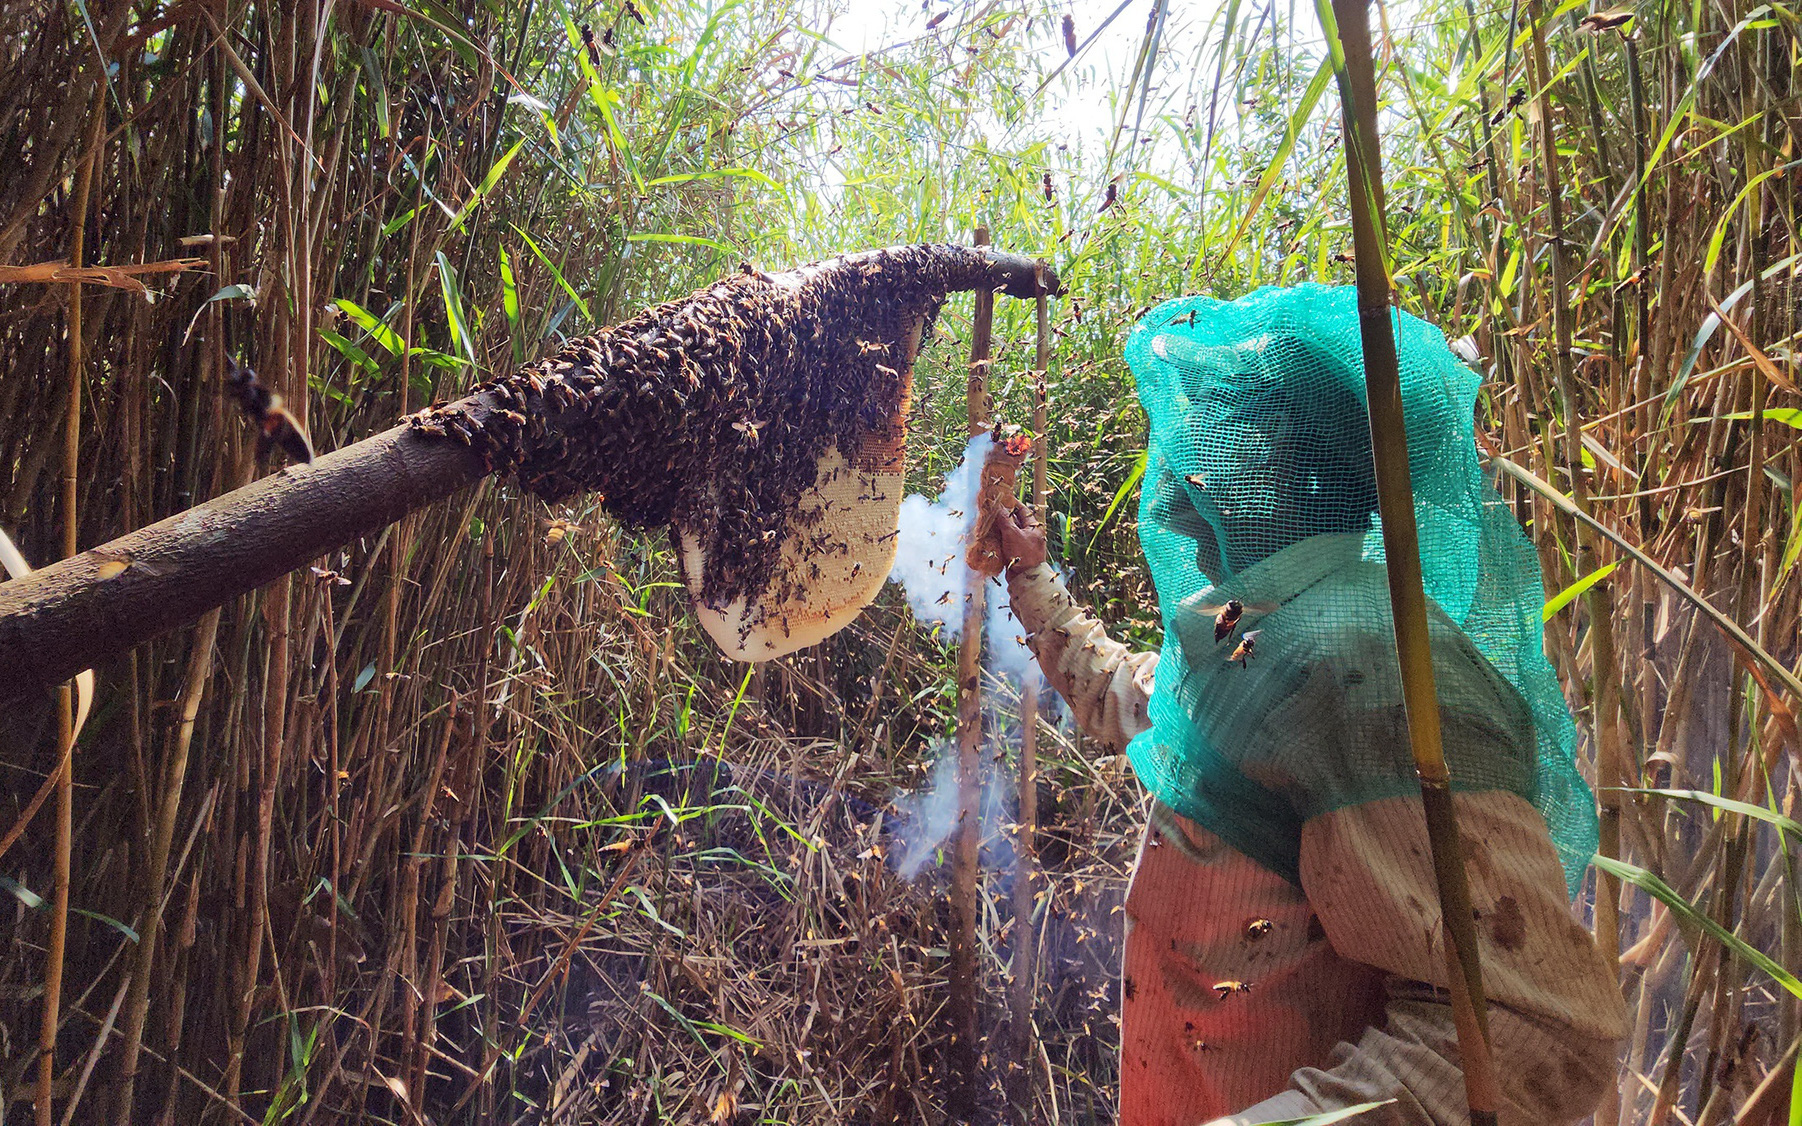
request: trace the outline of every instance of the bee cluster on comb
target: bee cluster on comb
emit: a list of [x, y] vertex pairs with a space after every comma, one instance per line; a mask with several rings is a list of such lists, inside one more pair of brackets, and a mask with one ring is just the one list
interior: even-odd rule
[[[823, 262], [779, 275], [743, 271], [593, 335], [572, 340], [558, 353], [478, 386], [463, 401], [435, 404], [408, 419], [414, 432], [467, 444], [491, 471], [511, 472], [526, 490], [551, 502], [593, 490], [609, 512], [631, 528], [678, 527], [702, 569], [688, 583], [699, 605], [720, 609], [742, 598], [784, 604], [804, 602], [819, 559], [852, 555], [867, 545], [840, 542], [828, 509], [801, 499], [821, 489], [825, 472], [863, 474], [862, 498], [878, 494], [880, 476], [898, 470], [913, 353], [951, 290], [1001, 285], [993, 257], [968, 246], [926, 245], [891, 248]], [[883, 465], [859, 464], [863, 450], [882, 450]], [[860, 534], [874, 543], [883, 533], [865, 528]], [[760, 623], [739, 619], [745, 632]]]

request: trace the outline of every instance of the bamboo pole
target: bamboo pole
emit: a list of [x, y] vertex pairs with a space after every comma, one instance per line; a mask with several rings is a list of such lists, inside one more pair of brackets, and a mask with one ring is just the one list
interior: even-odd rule
[[1486, 1005], [1473, 916], [1447, 765], [1443, 753], [1392, 319], [1374, 68], [1365, 0], [1334, 0], [1323, 16], [1336, 20], [1341, 57], [1335, 60], [1344, 118], [1360, 324], [1379, 505], [1411, 748], [1418, 773], [1445, 933], [1448, 977], [1472, 1126], [1494, 1126], [1501, 1099], [1488, 1040]]
[[[76, 736], [74, 683], [65, 680], [56, 690], [56, 719], [58, 738], [51, 928], [47, 947], [39, 1043], [40, 1054], [34, 1116], [39, 1126], [49, 1126], [53, 1121], [53, 1090], [70, 891], [73, 820], [73, 756]], [[67, 314], [67, 366], [63, 472], [60, 484], [64, 559], [78, 552], [78, 514], [77, 509], [83, 370], [83, 295], [81, 282], [70, 286]], [[86, 226], [94, 170], [98, 160], [105, 114], [104, 99], [97, 91], [92, 108], [87, 153], [71, 203], [70, 266], [79, 271], [84, 262]]]
[[[971, 1117], [976, 1106], [978, 1058], [977, 934], [978, 918], [982, 730], [980, 665], [985, 614], [984, 576], [966, 565], [964, 617], [958, 656], [958, 813], [953, 856], [948, 1013], [951, 1027], [946, 1107], [953, 1119]], [[968, 431], [972, 438], [988, 430], [988, 375], [991, 362], [993, 291], [978, 290], [975, 295], [972, 340], [966, 391]], [[990, 241], [987, 227], [976, 227], [972, 243], [983, 247]]]
[[[1565, 457], [1573, 502], [1587, 514], [1591, 512], [1587, 474], [1583, 463], [1578, 402], [1573, 391], [1571, 294], [1566, 265], [1562, 191], [1550, 94], [1551, 73], [1544, 32], [1545, 17], [1538, 0], [1529, 0], [1527, 12], [1531, 29], [1530, 60], [1534, 87], [1539, 90], [1538, 113], [1544, 194], [1550, 239], [1547, 252], [1552, 274], [1551, 320], [1554, 326], [1554, 378], [1563, 413]], [[1600, 854], [1613, 858], [1621, 856], [1622, 770], [1623, 749], [1619, 719], [1619, 695], [1613, 627], [1613, 597], [1607, 579], [1594, 583], [1585, 595], [1589, 613], [1593, 671], [1593, 719], [1597, 753], [1596, 778]], [[1608, 958], [1618, 986], [1620, 880], [1598, 870], [1595, 912], [1596, 938]], [[1576, 524], [1578, 555], [1574, 570], [1579, 576], [1593, 573], [1600, 565], [1594, 536], [1584, 524]]]
[[[1020, 723], [1021, 737], [1017, 785], [1016, 860], [1012, 899], [1014, 964], [1010, 1003], [1011, 1052], [1008, 1096], [1017, 1122], [1024, 1126], [1032, 1121], [1032, 1024], [1036, 983], [1036, 944], [1032, 930], [1037, 886], [1036, 850], [1037, 798], [1036, 730], [1038, 719], [1039, 683], [1036, 671], [1028, 671], [1028, 680], [1021, 685]], [[1043, 523], [1047, 489], [1047, 381], [1051, 347], [1048, 296], [1041, 294], [1036, 301], [1037, 345], [1034, 378], [1032, 493], [1031, 503], [1034, 516]]]

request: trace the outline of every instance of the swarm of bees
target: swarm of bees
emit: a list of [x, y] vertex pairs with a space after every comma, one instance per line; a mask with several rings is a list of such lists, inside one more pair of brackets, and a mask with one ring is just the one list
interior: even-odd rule
[[827, 448], [856, 449], [866, 441], [899, 449], [908, 372], [894, 367], [916, 325], [926, 340], [947, 293], [989, 277], [989, 262], [972, 247], [932, 245], [895, 248], [799, 270], [800, 285], [748, 269], [600, 332], [573, 340], [554, 355], [477, 386], [466, 400], [433, 405], [408, 419], [416, 435], [467, 445], [490, 471], [511, 472], [526, 490], [552, 503], [587, 490], [600, 493], [604, 508], [633, 529], [675, 524], [700, 541], [705, 562], [700, 599], [721, 608], [739, 597], [774, 591], [780, 602], [805, 588], [807, 559], [849, 549], [843, 543], [809, 543], [797, 566], [783, 563], [782, 547], [804, 492], [815, 486], [818, 463]]

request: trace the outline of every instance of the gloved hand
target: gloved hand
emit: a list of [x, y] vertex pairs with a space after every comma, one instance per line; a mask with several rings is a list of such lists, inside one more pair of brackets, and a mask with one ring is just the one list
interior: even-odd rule
[[1009, 497], [1000, 502], [1006, 508], [995, 517], [994, 525], [1000, 544], [999, 557], [1006, 561], [1006, 569], [1009, 576], [1026, 572], [1046, 561], [1048, 553], [1046, 531], [1029, 506]]

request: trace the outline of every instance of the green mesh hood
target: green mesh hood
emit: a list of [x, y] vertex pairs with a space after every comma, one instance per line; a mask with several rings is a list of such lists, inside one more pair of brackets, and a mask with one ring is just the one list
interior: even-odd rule
[[[1158, 798], [1274, 871], [1297, 880], [1301, 824], [1315, 816], [1354, 804], [1419, 792], [1408, 742], [1376, 508], [1355, 297], [1351, 288], [1264, 288], [1231, 303], [1194, 296], [1163, 303], [1143, 317], [1125, 349], [1151, 426], [1138, 529], [1160, 598], [1166, 635], [1150, 710], [1153, 726], [1128, 747], [1138, 776]], [[1574, 893], [1596, 844], [1593, 797], [1573, 765], [1574, 728], [1542, 646], [1543, 587], [1535, 550], [1478, 465], [1472, 424], [1479, 377], [1455, 357], [1434, 327], [1399, 311], [1394, 319], [1446, 756], [1457, 790], [1515, 792], [1544, 814]], [[1216, 616], [1231, 599], [1244, 613], [1217, 641]], [[1231, 661], [1249, 631], [1255, 633], [1249, 656]]]

